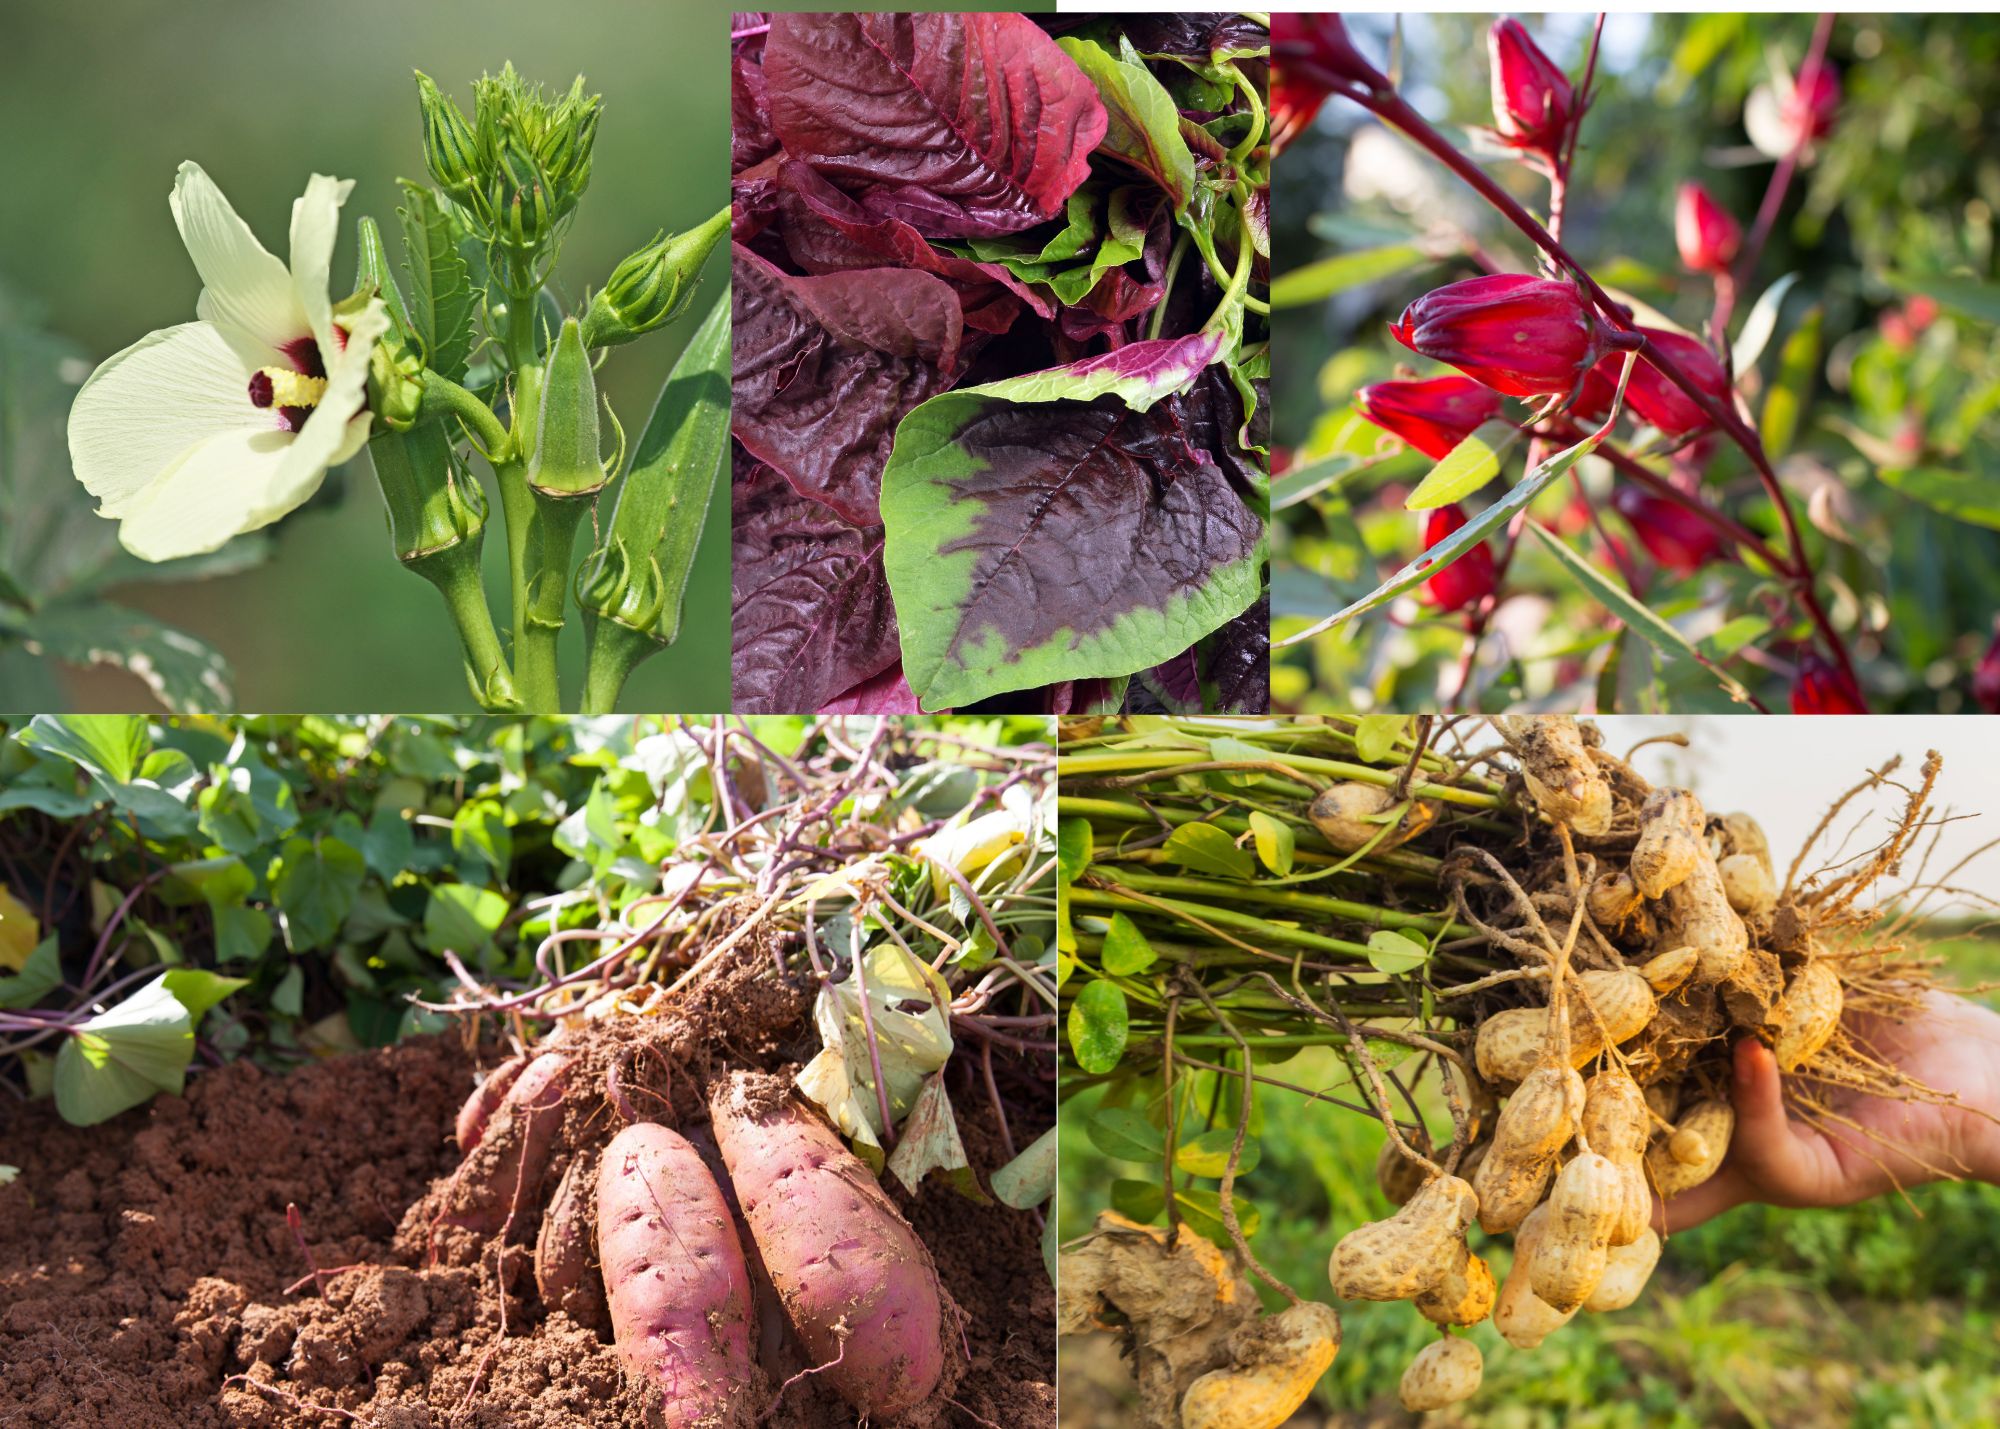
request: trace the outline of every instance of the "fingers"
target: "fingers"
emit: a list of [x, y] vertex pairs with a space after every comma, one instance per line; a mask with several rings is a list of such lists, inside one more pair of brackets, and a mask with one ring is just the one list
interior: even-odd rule
[[1663, 1234], [1691, 1228], [1755, 1197], [1740, 1170], [1726, 1166], [1708, 1180], [1665, 1202], [1655, 1196], [1653, 1204], [1653, 1228]]

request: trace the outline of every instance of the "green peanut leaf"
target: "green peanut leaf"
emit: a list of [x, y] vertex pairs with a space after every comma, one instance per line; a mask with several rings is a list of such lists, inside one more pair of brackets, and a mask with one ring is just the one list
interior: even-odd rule
[[1168, 858], [1196, 871], [1245, 880], [1251, 879], [1255, 873], [1255, 859], [1251, 853], [1237, 846], [1226, 832], [1210, 824], [1193, 823], [1180, 826], [1167, 838], [1163, 851]]
[[1093, 837], [1091, 827], [1087, 820], [1080, 818], [1059, 819], [1057, 845], [1059, 875], [1066, 880], [1073, 881], [1084, 873], [1091, 863], [1093, 854]]
[[1067, 1031], [1072, 1050], [1079, 1067], [1091, 1074], [1107, 1073], [1114, 1069], [1122, 1058], [1129, 1034], [1129, 1016], [1125, 994], [1115, 983], [1099, 980], [1091, 983], [1079, 993], [1069, 1012]]
[[1394, 930], [1382, 929], [1371, 934], [1368, 943], [1370, 964], [1376, 971], [1389, 975], [1401, 974], [1421, 966], [1429, 959], [1429, 948], [1424, 944]]
[[[1234, 1128], [1217, 1128], [1204, 1132], [1176, 1148], [1175, 1163], [1180, 1170], [1194, 1176], [1206, 1178], [1220, 1178], [1225, 1174], [1235, 1135]], [[1262, 1155], [1257, 1138], [1246, 1136], [1237, 1168], [1239, 1177], [1254, 1170]]]
[[[1175, 1197], [1181, 1216], [1197, 1232], [1221, 1247], [1228, 1248], [1232, 1243], [1222, 1219], [1219, 1193], [1197, 1188], [1184, 1188], [1176, 1191]], [[1254, 1235], [1261, 1224], [1261, 1212], [1249, 1201], [1239, 1195], [1233, 1197], [1233, 1204], [1239, 1226], [1246, 1239]]]
[[1280, 877], [1288, 876], [1294, 867], [1295, 853], [1295, 832], [1290, 824], [1260, 811], [1253, 811], [1249, 817], [1258, 859], [1270, 871]]
[[1085, 1124], [1086, 1133], [1093, 1146], [1105, 1155], [1117, 1160], [1144, 1163], [1158, 1162], [1164, 1154], [1164, 1134], [1141, 1114], [1123, 1107], [1103, 1107], [1093, 1112]]
[[1149, 969], [1157, 960], [1158, 955], [1131, 919], [1122, 913], [1114, 913], [1103, 943], [1101, 959], [1104, 970], [1108, 973], [1120, 976], [1136, 975]]
[[1358, 720], [1355, 738], [1357, 752], [1363, 763], [1378, 764], [1386, 760], [1398, 739], [1403, 737], [1409, 726], [1408, 717], [1400, 715], [1366, 715]]

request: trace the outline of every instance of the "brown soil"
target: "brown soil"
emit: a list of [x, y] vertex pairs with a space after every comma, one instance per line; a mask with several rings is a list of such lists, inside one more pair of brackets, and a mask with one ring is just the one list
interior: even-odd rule
[[[20, 1167], [19, 1179], [0, 1190], [0, 1426], [139, 1429], [253, 1429], [357, 1423], [381, 1429], [622, 1429], [648, 1423], [641, 1395], [626, 1383], [612, 1348], [594, 1331], [538, 1306], [531, 1262], [535, 1225], [520, 1226], [505, 1254], [452, 1254], [431, 1265], [409, 1222], [458, 1163], [452, 1119], [484, 1064], [456, 1040], [439, 1036], [328, 1061], [280, 1077], [243, 1062], [195, 1077], [187, 1091], [94, 1128], [67, 1127], [47, 1103], [0, 1108], [0, 1160]], [[948, 1291], [966, 1313], [969, 1368], [931, 1422], [1028, 1429], [1055, 1424], [1054, 1303], [1031, 1214], [973, 1204], [934, 1183], [915, 1199], [890, 1191], [930, 1248]], [[625, 1020], [584, 1040], [580, 1060], [595, 1072], [641, 1029], [669, 1055], [641, 1061], [696, 1134], [703, 1074], [733, 1064], [779, 1069], [803, 1050], [805, 998], [777, 984], [766, 952], [760, 969], [742, 962], [673, 1018]], [[968, 1154], [983, 1179], [1007, 1158], [973, 1056], [950, 1086]], [[1053, 1122], [1051, 1086], [998, 1056], [994, 1064], [1019, 1146]], [[789, 1389], [767, 1422], [782, 1429], [853, 1425], [855, 1415], [808, 1379]], [[563, 1143], [585, 1155], [618, 1128], [596, 1084], [572, 1101]], [[294, 1203], [324, 1288], [317, 1292], [285, 1211]], [[504, 1337], [499, 1280], [507, 1285]]]

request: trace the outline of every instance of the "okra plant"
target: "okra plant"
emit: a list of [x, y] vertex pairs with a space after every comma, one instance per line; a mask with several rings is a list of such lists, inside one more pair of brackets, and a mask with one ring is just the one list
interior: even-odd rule
[[[385, 501], [396, 558], [438, 589], [460, 637], [473, 694], [485, 710], [555, 711], [562, 705], [556, 647], [573, 605], [585, 626], [588, 654], [582, 708], [609, 711], [632, 669], [677, 636], [684, 591], [727, 435], [729, 327], [727, 293], [711, 302], [629, 455], [622, 425], [598, 394], [595, 371], [607, 351], [666, 327], [691, 309], [704, 261], [728, 229], [727, 207], [694, 229], [643, 244], [567, 313], [551, 283], [565, 237], [588, 187], [602, 99], [576, 84], [553, 98], [508, 67], [478, 80], [469, 116], [425, 74], [416, 75], [428, 184], [403, 180], [401, 273], [375, 220], [357, 221], [357, 279], [345, 298], [330, 294], [331, 265], [351, 182], [314, 174], [292, 213], [289, 265], [267, 252], [198, 164], [183, 163], [172, 194], [173, 216], [204, 284], [195, 321], [148, 335], [102, 364], [78, 394], [68, 428], [74, 470], [133, 555], [154, 563], [207, 553], [300, 507], [331, 469], [366, 450]], [[493, 472], [507, 542], [511, 627], [504, 638], [488, 605], [480, 568], [489, 503], [470, 459], [476, 453]]]

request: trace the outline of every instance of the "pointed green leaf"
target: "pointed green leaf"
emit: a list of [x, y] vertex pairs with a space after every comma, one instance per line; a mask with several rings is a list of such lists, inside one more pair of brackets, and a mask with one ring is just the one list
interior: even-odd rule
[[54, 1082], [57, 1107], [62, 1117], [76, 1125], [93, 1125], [148, 1100], [159, 1091], [181, 1092], [194, 1047], [193, 1026], [187, 1010], [169, 989], [163, 975], [115, 1007], [87, 1021], [65, 1040], [57, 1055]]
[[1027, 1209], [1043, 1204], [1054, 1194], [1058, 1162], [1056, 1128], [1052, 1127], [1011, 1161], [994, 1172], [991, 1181], [994, 1196], [1004, 1204], [1017, 1209]]
[[1453, 504], [1483, 488], [1500, 474], [1503, 457], [1523, 438], [1520, 429], [1505, 421], [1496, 420], [1485, 422], [1438, 461], [1405, 501], [1407, 510], [1425, 511]]
[[[1588, 594], [1604, 605], [1634, 633], [1666, 659], [1702, 659], [1694, 646], [1677, 628], [1594, 567], [1538, 522], [1530, 522], [1528, 527], [1544, 544], [1567, 575]], [[1748, 693], [1738, 681], [1712, 664], [1709, 669], [1732, 697], [1748, 704]]]
[[14, 1009], [31, 1007], [62, 982], [58, 937], [52, 934], [35, 945], [17, 973], [0, 974], [0, 1008]]
[[1357, 754], [1363, 763], [1380, 764], [1387, 759], [1399, 739], [1404, 737], [1409, 728], [1409, 718], [1402, 715], [1367, 715], [1358, 719], [1355, 737]]
[[1754, 368], [1775, 332], [1783, 301], [1800, 276], [1796, 272], [1781, 277], [1761, 294], [1748, 315], [1732, 349], [1732, 365], [1735, 372], [1742, 373]]
[[1395, 276], [1430, 263], [1431, 259], [1415, 244], [1398, 244], [1339, 253], [1276, 276], [1270, 287], [1270, 305], [1274, 310], [1318, 303], [1341, 292]]
[[250, 979], [224, 976], [201, 968], [180, 967], [163, 974], [162, 982], [186, 1010], [192, 1027], [198, 1028], [204, 1015], [215, 1005], [242, 988], [249, 985]]
[[1093, 852], [1093, 835], [1088, 821], [1082, 818], [1064, 818], [1059, 820], [1057, 845], [1059, 872], [1062, 878], [1072, 881], [1081, 876], [1091, 863]]

